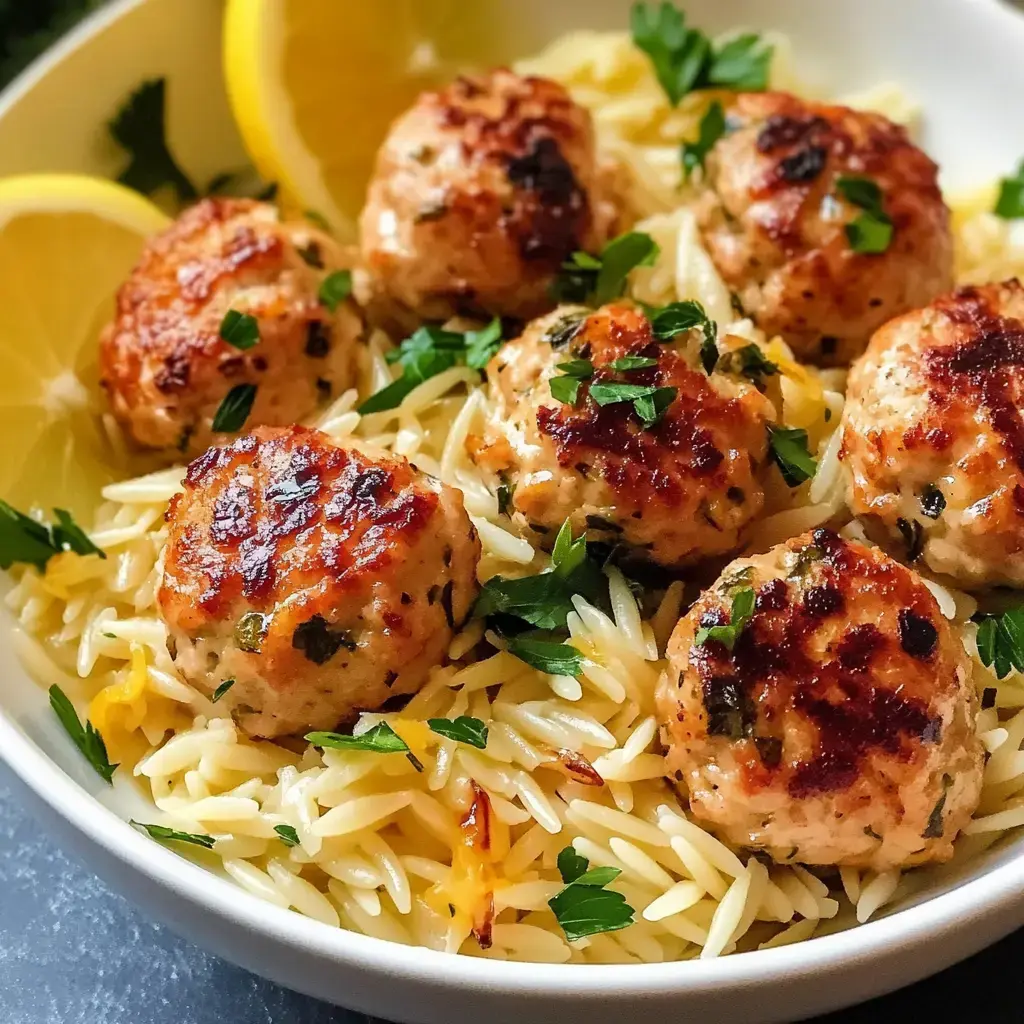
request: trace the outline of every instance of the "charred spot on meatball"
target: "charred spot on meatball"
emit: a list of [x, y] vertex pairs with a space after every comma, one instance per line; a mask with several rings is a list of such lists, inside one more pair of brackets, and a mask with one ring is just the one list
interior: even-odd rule
[[906, 652], [916, 658], [926, 659], [934, 652], [938, 639], [938, 631], [930, 620], [918, 615], [910, 609], [904, 608], [899, 611], [898, 618], [898, 626], [901, 645]]
[[334, 630], [322, 615], [317, 614], [305, 622], [299, 624], [295, 629], [292, 636], [292, 646], [303, 653], [309, 660], [318, 665], [326, 664], [341, 648], [354, 652], [358, 646], [347, 630]]

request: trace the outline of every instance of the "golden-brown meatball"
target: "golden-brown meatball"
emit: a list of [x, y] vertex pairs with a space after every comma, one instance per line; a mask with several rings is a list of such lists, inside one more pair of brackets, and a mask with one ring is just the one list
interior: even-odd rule
[[[910, 141], [905, 130], [877, 114], [806, 102], [782, 92], [738, 95], [728, 117], [735, 129], [719, 141], [707, 159], [706, 189], [697, 209], [703, 240], [723, 279], [746, 311], [768, 335], [781, 334], [801, 358], [826, 364], [845, 364], [863, 350], [872, 332], [889, 318], [928, 302], [952, 286], [952, 245], [948, 210], [939, 191], [936, 165]], [[880, 187], [884, 209], [895, 227], [890, 244], [884, 254], [855, 253], [846, 234], [846, 226], [862, 212], [839, 193], [836, 180], [844, 176], [868, 178]]]
[[[481, 467], [501, 477], [512, 489], [512, 507], [537, 534], [551, 542], [564, 519], [571, 518], [575, 532], [621, 544], [663, 566], [678, 566], [737, 548], [744, 528], [763, 506], [760, 471], [767, 453], [767, 422], [774, 416], [771, 404], [750, 382], [717, 372], [710, 376], [697, 366], [697, 342], [683, 334], [672, 344], [659, 344], [645, 315], [628, 304], [612, 304], [595, 311], [566, 306], [530, 324], [520, 338], [503, 346], [486, 369], [493, 411], [484, 437], [469, 437], [469, 452]], [[592, 389], [614, 383], [663, 388], [671, 400], [657, 424], [646, 427], [632, 401], [598, 405]], [[590, 360], [594, 375], [581, 382], [575, 403], [562, 402], [552, 394], [552, 379], [563, 374], [558, 366], [573, 360]], [[649, 367], [620, 371], [609, 365], [628, 356], [655, 362]]]
[[[334, 240], [305, 222], [281, 222], [276, 206], [243, 199], [206, 199], [184, 212], [170, 228], [149, 241], [136, 268], [118, 293], [115, 319], [102, 333], [100, 352], [101, 380], [118, 420], [139, 445], [193, 455], [231, 436], [211, 430], [219, 406], [233, 387], [248, 384], [258, 389], [246, 425], [285, 425], [307, 417], [320, 403], [351, 385], [362, 324], [353, 301], [342, 302], [333, 314], [317, 295], [326, 275], [340, 266], [341, 254]], [[220, 338], [220, 325], [231, 309], [254, 316], [259, 322], [259, 343], [243, 351]]]
[[894, 320], [876, 333], [865, 355], [852, 367], [844, 417], [841, 456], [851, 475], [850, 506], [872, 532], [901, 539], [935, 571], [953, 576], [964, 586], [1024, 585], [1024, 288], [1015, 279], [1005, 283], [963, 288], [925, 308]]
[[533, 317], [551, 307], [547, 289], [560, 264], [576, 249], [598, 249], [607, 235], [611, 206], [601, 199], [591, 116], [555, 81], [497, 70], [480, 77], [462, 77], [441, 91], [423, 93], [411, 109], [396, 120], [379, 152], [360, 225], [362, 253], [369, 280], [367, 300], [371, 314], [380, 320], [410, 326], [420, 319], [444, 319], [458, 314]]
[[413, 469], [404, 459], [382, 454], [376, 457], [337, 444], [319, 431], [298, 427], [260, 428], [223, 447], [212, 448], [188, 467], [184, 491], [169, 508], [170, 533], [157, 603], [169, 630], [169, 646], [178, 669], [204, 693], [234, 679], [222, 701], [249, 735], [271, 737], [309, 729], [332, 729], [361, 710], [378, 708], [389, 698], [415, 692], [443, 657], [455, 627], [467, 616], [477, 591], [476, 570], [480, 546], [459, 492]]
[[[677, 625], [668, 644], [669, 668], [659, 693], [659, 710], [669, 766], [695, 815], [734, 845], [765, 851], [778, 862], [856, 866], [880, 870], [950, 859], [953, 840], [978, 806], [984, 755], [975, 730], [977, 702], [963, 646], [918, 575], [882, 553], [820, 529], [757, 556], [734, 561]], [[715, 632], [698, 643], [699, 630], [730, 624], [734, 606], [753, 595], [754, 607], [732, 648]]]

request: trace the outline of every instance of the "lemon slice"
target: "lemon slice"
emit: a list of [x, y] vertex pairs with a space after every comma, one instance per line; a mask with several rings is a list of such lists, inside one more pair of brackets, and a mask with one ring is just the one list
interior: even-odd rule
[[111, 440], [103, 424], [104, 400], [97, 383], [97, 337], [103, 325], [112, 315], [114, 294], [138, 258], [146, 237], [168, 225], [164, 214], [143, 197], [119, 185], [101, 179], [72, 175], [45, 174], [0, 178], [0, 496], [20, 508], [60, 506], [84, 516], [99, 503], [99, 487], [138, 468]]
[[278, 184], [283, 202], [300, 210], [313, 210], [323, 215], [341, 237], [354, 238], [354, 221], [361, 207], [374, 156], [392, 119], [409, 105], [420, 91], [451, 80], [459, 72], [499, 63], [511, 37], [499, 24], [499, 9], [511, 6], [490, 0], [389, 0], [385, 3], [362, 0], [228, 0], [224, 36], [225, 77], [234, 114], [250, 155], [263, 178]]

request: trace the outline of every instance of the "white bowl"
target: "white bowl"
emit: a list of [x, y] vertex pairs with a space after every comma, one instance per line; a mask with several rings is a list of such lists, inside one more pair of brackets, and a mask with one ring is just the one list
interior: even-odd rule
[[[23, 782], [28, 801], [65, 844], [119, 890], [179, 931], [224, 957], [292, 988], [369, 1013], [418, 1024], [520, 1024], [613, 1024], [642, 1012], [670, 1021], [789, 1021], [881, 994], [950, 965], [1024, 924], [1024, 835], [1002, 843], [965, 867], [936, 872], [916, 900], [864, 926], [792, 946], [711, 960], [639, 966], [553, 966], [490, 961], [395, 945], [323, 925], [266, 903], [133, 831], [123, 820], [143, 810], [142, 796], [126, 783], [108, 789], [86, 767], [50, 713], [44, 691], [27, 677], [6, 644], [0, 654], [0, 753]], [[1016, 100], [1024, 90], [1024, 20], [993, 0], [693, 0], [685, 5], [695, 21], [713, 30], [741, 24], [782, 30], [792, 38], [802, 75], [823, 88], [846, 90], [896, 79], [926, 108], [925, 145], [942, 163], [947, 186], [989, 181], [1015, 167], [1024, 149], [1024, 110]], [[219, 12], [211, 0], [122, 0], [99, 12], [22, 76], [0, 100], [0, 174], [50, 169], [110, 173], [117, 157], [105, 140], [102, 124], [120, 99], [145, 76], [168, 74], [173, 102], [171, 134], [188, 169], [202, 179], [243, 159], [223, 96], [219, 65]], [[511, 0], [519, 37], [508, 40], [510, 58], [526, 52], [571, 27], [624, 27], [628, 5], [624, 0]]]

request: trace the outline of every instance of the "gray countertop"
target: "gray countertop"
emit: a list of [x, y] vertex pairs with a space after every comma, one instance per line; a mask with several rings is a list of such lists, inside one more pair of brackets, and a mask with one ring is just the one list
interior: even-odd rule
[[[147, 918], [64, 855], [11, 795], [7, 770], [0, 765], [0, 1024], [368, 1024], [362, 1015], [335, 1009], [267, 982], [210, 955]], [[896, 995], [820, 1020], [820, 1024], [860, 1024], [913, 1016], [924, 1021], [1024, 1021], [1024, 930], [966, 963]]]

